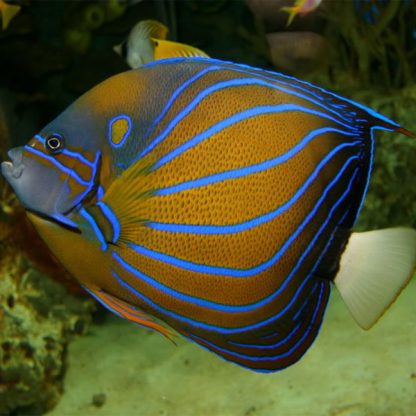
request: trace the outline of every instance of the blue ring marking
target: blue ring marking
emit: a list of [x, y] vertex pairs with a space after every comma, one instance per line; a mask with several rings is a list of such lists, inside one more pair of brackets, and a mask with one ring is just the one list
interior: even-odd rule
[[[68, 156], [74, 158], [78, 159], [78, 160], [92, 168], [93, 168], [94, 164], [95, 163], [91, 162], [86, 158], [79, 153], [67, 149], [63, 149], [60, 153]], [[45, 139], [43, 138], [38, 134], [34, 136], [41, 144], [45, 145]]]
[[[121, 114], [117, 116], [116, 116], [110, 120], [109, 124], [108, 133], [108, 138], [109, 142], [112, 147], [117, 148], [121, 147], [125, 144], [124, 143], [129, 136], [131, 132], [132, 126], [132, 122], [131, 117], [125, 114]], [[128, 129], [119, 143], [114, 143], [112, 140], [112, 127], [114, 123], [119, 120], [123, 120], [127, 121], [128, 125]]]
[[336, 184], [341, 176], [349, 165], [351, 161], [358, 159], [358, 155], [349, 158], [340, 171], [325, 189], [318, 201], [315, 205], [313, 210], [308, 214], [296, 230], [284, 244], [275, 255], [259, 265], [245, 269], [240, 269], [218, 266], [213, 266], [200, 263], [196, 263], [179, 258], [160, 252], [152, 250], [136, 244], [130, 243], [128, 245], [133, 251], [150, 258], [179, 268], [198, 273], [226, 276], [242, 278], [251, 276], [263, 272], [281, 258], [282, 255], [303, 230], [316, 213], [334, 184]]
[[[133, 161], [133, 164], [137, 159], [142, 157], [154, 149], [155, 146], [164, 140], [177, 125], [181, 121], [191, 112], [193, 111], [196, 106], [208, 96], [217, 91], [228, 88], [252, 85], [257, 85], [264, 86], [286, 92], [296, 96], [298, 96], [310, 102], [311, 101], [308, 97], [275, 85], [255, 78], [253, 79], [242, 78], [240, 79], [234, 79], [220, 82], [210, 86], [198, 93], [195, 98], [169, 122], [164, 130], [149, 143], [143, 150]], [[352, 126], [325, 114], [327, 118], [341, 125], [350, 129], [354, 127]], [[315, 101], [311, 102], [329, 111], [327, 107], [320, 103]], [[322, 115], [325, 113], [316, 112], [317, 115]]]
[[91, 181], [87, 182], [82, 179], [75, 171], [66, 167], [62, 164], [55, 158], [51, 156], [49, 156], [38, 150], [30, 146], [26, 145], [24, 147], [27, 151], [32, 153], [49, 161], [53, 164], [60, 170], [65, 173], [76, 181], [82, 185], [86, 186], [90, 186], [91, 185]]
[[273, 114], [291, 111], [298, 111], [319, 116], [345, 126], [343, 123], [341, 123], [324, 113], [295, 104], [282, 104], [278, 105], [270, 105], [253, 107], [249, 109], [236, 113], [229, 117], [224, 119], [198, 134], [188, 141], [182, 144], [159, 159], [152, 167], [153, 171], [168, 163], [174, 159], [205, 140], [210, 138], [214, 135], [231, 126], [245, 120], [262, 115]]
[[169, 195], [187, 190], [205, 186], [211, 185], [217, 182], [221, 182], [226, 180], [239, 178], [264, 171], [286, 162], [306, 147], [312, 140], [318, 136], [331, 132], [343, 134], [349, 136], [356, 136], [355, 133], [348, 132], [334, 128], [325, 127], [313, 130], [303, 137], [301, 141], [285, 153], [266, 161], [241, 168], [233, 169], [192, 180], [187, 181], [163, 188], [157, 189], [154, 194], [157, 196]]
[[[185, 58], [179, 57], [181, 58], [169, 58], [152, 62], [145, 65], [141, 68], [166, 65], [174, 63], [186, 62], [189, 63], [192, 61], [199, 63], [222, 65], [224, 68], [232, 70], [236, 67], [244, 68], [249, 70], [272, 75], [276, 77], [280, 77], [284, 79], [295, 81], [308, 87], [313, 91], [320, 91], [327, 95], [336, 98], [336, 99], [353, 105], [363, 110], [373, 117], [398, 127], [401, 125], [394, 121], [357, 102], [350, 100], [335, 93], [302, 80], [280, 73], [253, 67], [239, 63], [235, 63], [231, 61], [225, 61], [209, 58], [197, 57]], [[381, 129], [385, 129], [385, 127], [380, 125]], [[231, 68], [227, 68], [227, 65], [231, 65]]]
[[[224, 328], [198, 321], [171, 311], [157, 304], [149, 298], [143, 295], [132, 286], [126, 282], [113, 270], [112, 271], [113, 275], [120, 285], [124, 287], [134, 295], [146, 303], [159, 312], [168, 316], [169, 317], [194, 327], [223, 334], [231, 334], [244, 332], [260, 328], [273, 322], [279, 318], [293, 305], [303, 288], [313, 276], [312, 271], [302, 283], [285, 308], [278, 313], [266, 319], [253, 324], [238, 328]], [[313, 241], [313, 244], [328, 223], [334, 211], [350, 191], [356, 175], [356, 172], [351, 179], [347, 189], [332, 208], [329, 213], [325, 222], [316, 235]], [[317, 266], [318, 264], [316, 261], [311, 270], [313, 271]], [[114, 258], [115, 252], [111, 252]], [[313, 246], [310, 243], [309, 249]]]
[[[232, 356], [250, 361], [258, 362], [261, 361], [271, 361], [280, 359], [285, 358], [293, 354], [295, 350], [301, 346], [306, 338], [307, 338], [314, 327], [310, 325], [299, 340], [287, 351], [283, 353], [269, 356], [258, 356], [256, 357], [238, 353], [221, 347], [201, 337], [191, 334], [190, 337], [201, 341], [205, 343], [211, 347], [215, 350], [223, 352]], [[312, 323], [316, 318], [316, 316], [321, 307], [324, 290], [323, 282], [321, 283], [321, 287], [317, 303], [311, 321]], [[260, 370], [254, 369], [257, 371], [262, 371]], [[264, 371], [270, 371], [269, 369]]]
[[92, 215], [88, 213], [85, 209], [86, 208], [81, 208], [79, 212], [82, 217], [87, 220], [87, 221], [91, 226], [97, 238], [101, 244], [101, 249], [102, 251], [106, 251], [108, 246], [104, 236], [102, 232]]
[[354, 142], [344, 143], [336, 147], [323, 158], [309, 177], [296, 191], [291, 198], [274, 210], [249, 220], [234, 224], [220, 225], [177, 224], [173, 223], [163, 223], [151, 221], [146, 222], [146, 226], [157, 231], [179, 233], [206, 234], [216, 234], [220, 235], [242, 232], [268, 222], [272, 220], [287, 210], [302, 197], [306, 190], [315, 179], [319, 176], [320, 172], [326, 165], [331, 158], [344, 148], [353, 147], [361, 143], [359, 140]]
[[86, 291], [97, 301], [104, 307], [109, 311], [113, 313], [117, 316], [123, 319], [125, 319], [120, 313], [111, 307], [106, 303], [98, 296], [91, 290], [86, 287], [87, 286], [81, 285], [84, 290]]
[[[281, 285], [275, 292], [256, 302], [244, 305], [229, 305], [211, 301], [182, 293], [171, 288], [150, 277], [134, 267], [121, 258], [121, 256], [114, 252], [112, 254], [113, 257], [125, 270], [146, 283], [167, 294], [182, 301], [191, 303], [201, 307], [204, 307], [223, 312], [232, 313], [239, 313], [252, 311], [264, 306], [271, 301], [277, 298], [285, 289], [290, 282], [293, 276], [301, 265], [304, 259], [309, 253], [317, 240], [325, 228], [328, 222], [328, 219], [320, 228], [315, 236], [310, 242], [290, 273], [286, 277], [284, 281]], [[333, 235], [325, 246], [321, 254], [316, 261], [314, 265], [318, 265], [326, 251], [327, 251], [332, 241]], [[279, 317], [291, 306], [292, 302], [279, 313]], [[294, 296], [295, 299], [303, 288], [303, 283]], [[333, 211], [331, 211], [328, 217], [332, 216]]]
[[192, 84], [207, 73], [213, 71], [220, 69], [220, 67], [216, 66], [210, 66], [212, 67], [207, 67], [201, 71], [190, 78], [186, 81], [172, 93], [169, 99], [160, 113], [152, 123], [147, 130], [142, 139], [144, 141], [150, 136], [156, 126], [163, 118], [170, 109], [172, 105], [178, 97], [188, 86]]
[[111, 223], [113, 231], [113, 234], [112, 243], [116, 243], [118, 240], [120, 236], [120, 224], [117, 217], [111, 209], [107, 204], [101, 201], [96, 204], [101, 208], [101, 209], [103, 213], [107, 220]]

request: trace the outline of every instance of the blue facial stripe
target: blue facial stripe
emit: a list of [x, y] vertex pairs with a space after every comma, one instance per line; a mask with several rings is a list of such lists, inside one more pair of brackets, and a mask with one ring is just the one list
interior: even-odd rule
[[345, 143], [339, 145], [333, 149], [321, 161], [309, 177], [298, 189], [290, 199], [276, 209], [270, 212], [246, 221], [237, 224], [217, 225], [180, 224], [148, 221], [145, 225], [150, 228], [164, 232], [203, 234], [229, 234], [243, 232], [273, 220], [286, 211], [298, 201], [303, 195], [307, 189], [319, 175], [321, 170], [326, 166], [330, 159], [337, 155], [342, 149], [356, 146], [360, 144], [360, 140], [355, 142]]
[[[153, 139], [139, 155], [133, 160], [135, 161], [148, 153], [156, 147], [156, 145], [163, 141], [168, 135], [188, 114], [194, 110], [197, 105], [207, 97], [215, 92], [228, 88], [254, 85], [263, 86], [285, 92], [301, 98], [313, 103], [318, 106], [323, 108], [328, 111], [333, 112], [321, 103], [306, 96], [268, 82], [254, 78], [243, 78], [239, 79], [234, 79], [220, 82], [209, 87], [197, 94], [195, 98], [168, 123], [164, 131]], [[326, 114], [325, 117], [341, 125], [350, 129], [354, 127], [350, 124], [346, 124]], [[316, 111], [316, 114], [323, 116], [323, 113]], [[307, 108], [305, 107], [298, 106], [301, 108]]]
[[87, 220], [87, 221], [91, 226], [97, 238], [101, 245], [101, 248], [104, 252], [107, 248], [107, 243], [103, 234], [100, 228], [93, 217], [84, 209], [86, 208], [81, 208], [79, 212], [82, 217]]
[[[86, 158], [80, 154], [76, 152], [71, 151], [67, 149], [63, 149], [61, 153], [69, 157], [78, 159], [81, 162], [92, 168], [94, 167], [94, 162], [91, 162]], [[45, 139], [38, 135], [33, 136], [42, 144], [45, 145]]]
[[172, 94], [159, 115], [156, 117], [144, 135], [142, 140], [145, 141], [152, 133], [154, 129], [160, 122], [170, 109], [171, 107], [184, 90], [206, 74], [213, 71], [221, 69], [217, 66], [211, 66], [207, 67], [193, 76], [178, 87]]
[[[131, 117], [125, 114], [121, 114], [110, 120], [110, 121], [108, 129], [108, 140], [111, 146], [115, 148], [117, 148], [122, 147], [126, 140], [129, 136], [131, 132], [132, 126], [132, 122]], [[126, 132], [123, 136], [121, 140], [117, 143], [113, 141], [113, 137], [112, 130], [113, 124], [119, 120], [123, 120], [127, 121], [128, 125], [128, 128]]]
[[[301, 80], [291, 76], [276, 72], [251, 67], [240, 63], [236, 63], [229, 61], [223, 61], [210, 58], [197, 57], [185, 58], [181, 57], [179, 58], [172, 58], [156, 61], [145, 65], [145, 67], [150, 67], [160, 65], [168, 65], [173, 63], [186, 61], [190, 62], [210, 64], [221, 65], [224, 69], [232, 71], [234, 69], [226, 66], [228, 64], [250, 71], [254, 71], [255, 74], [267, 74], [277, 78], [286, 79], [290, 81], [294, 81], [299, 84], [303, 84], [308, 88], [310, 93], [315, 92], [321, 92], [329, 96], [326, 100], [330, 97], [333, 97], [341, 102], [347, 103], [358, 107], [377, 119], [386, 122], [395, 126], [401, 126], [392, 120], [357, 102], [345, 98], [325, 89], [312, 84], [306, 81]], [[389, 130], [383, 126], [380, 126], [381, 129]]]
[[116, 243], [118, 240], [120, 236], [120, 224], [117, 217], [116, 216], [108, 205], [103, 202], [98, 202], [97, 204], [101, 209], [108, 222], [112, 225], [113, 233], [112, 243]]
[[[205, 307], [210, 309], [228, 313], [240, 313], [253, 311], [262, 307], [274, 300], [283, 293], [292, 278], [302, 264], [303, 261], [315, 245], [318, 239], [325, 229], [336, 208], [334, 208], [328, 215], [327, 219], [310, 242], [297, 262], [292, 270], [288, 275], [277, 291], [259, 301], [250, 304], [242, 305], [230, 305], [209, 301], [205, 299], [188, 295], [172, 289], [149, 276], [145, 274], [125, 261], [121, 256], [112, 251], [112, 256], [120, 265], [123, 269], [155, 288], [171, 296], [186, 302], [194, 304], [201, 307]], [[306, 283], [310, 279], [306, 279], [301, 285], [295, 293], [290, 303], [276, 316], [277, 318], [286, 313], [303, 289]], [[322, 252], [316, 261], [311, 273], [312, 275], [315, 268], [320, 262], [322, 258], [327, 251], [331, 244], [336, 230], [334, 230], [330, 238], [326, 244]], [[340, 223], [345, 219], [347, 212], [343, 216]], [[353, 182], [352, 179], [350, 183], [350, 189]], [[344, 194], [341, 199], [342, 200], [346, 194]]]
[[336, 123], [344, 125], [325, 113], [314, 110], [295, 104], [282, 104], [276, 105], [259, 106], [244, 110], [220, 121], [192, 138], [158, 160], [153, 167], [153, 171], [168, 163], [188, 150], [194, 147], [205, 140], [210, 138], [228, 127], [253, 117], [270, 114], [274, 114], [291, 111], [298, 111], [318, 116], [332, 121]]
[[[216, 333], [227, 334], [241, 333], [242, 331], [253, 330], [263, 327], [277, 320], [288, 311], [297, 300], [297, 298], [305, 286], [313, 276], [313, 272], [319, 263], [316, 261], [311, 270], [311, 272], [298, 288], [293, 296], [287, 306], [280, 311], [275, 315], [257, 323], [238, 328], [224, 328], [191, 319], [171, 311], [157, 304], [147, 297], [142, 294], [122, 279], [113, 270], [113, 275], [119, 283], [134, 295], [159, 312], [176, 320], [198, 328], [215, 331]], [[310, 251], [319, 236], [324, 230], [331, 219], [333, 214], [339, 205], [343, 202], [344, 198], [348, 195], [353, 185], [357, 170], [352, 177], [346, 190], [332, 208], [329, 213], [326, 220], [307, 248], [304, 254], [290, 274], [288, 275], [284, 284], [277, 293], [279, 293], [285, 289], [288, 281], [299, 267], [304, 257], [306, 257], [306, 251]]]
[[46, 154], [30, 146], [26, 145], [24, 147], [25, 150], [38, 156], [46, 160], [47, 160], [56, 166], [59, 170], [63, 172], [69, 176], [80, 184], [88, 187], [90, 186], [92, 182], [91, 181], [87, 182], [82, 179], [75, 171], [66, 167], [58, 161], [55, 157], [46, 155]]
[[267, 170], [285, 162], [289, 160], [302, 150], [316, 137], [328, 133], [337, 133], [349, 136], [355, 136], [357, 134], [333, 128], [325, 127], [323, 128], [319, 128], [310, 132], [297, 144], [288, 151], [287, 152], [267, 161], [236, 169], [226, 171], [193, 180], [187, 181], [167, 187], [156, 190], [155, 195], [160, 196], [173, 194], [187, 190], [210, 185], [227, 180], [239, 178]]
[[[189, 335], [196, 340], [199, 340], [213, 348], [215, 353], [215, 350], [220, 351], [233, 356], [239, 358], [246, 360], [259, 362], [260, 361], [269, 361], [281, 359], [289, 356], [293, 354], [297, 348], [299, 348], [305, 340], [309, 335], [313, 328], [310, 324], [307, 329], [299, 340], [288, 350], [283, 353], [270, 356], [253, 356], [242, 354], [220, 347], [201, 337], [194, 335]], [[322, 305], [322, 300], [324, 292], [324, 284], [322, 281], [319, 295], [311, 321], [314, 322], [319, 311]], [[287, 338], [286, 343], [290, 341], [290, 339], [296, 334], [292, 333], [290, 338]]]

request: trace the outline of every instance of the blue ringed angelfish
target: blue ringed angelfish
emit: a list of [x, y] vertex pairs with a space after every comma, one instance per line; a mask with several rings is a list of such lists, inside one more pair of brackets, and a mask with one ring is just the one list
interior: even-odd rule
[[164, 59], [110, 78], [82, 96], [23, 147], [10, 150], [10, 161], [2, 162], [2, 172], [18, 196], [33, 224], [59, 260], [90, 294], [118, 316], [173, 337], [172, 330], [228, 360], [255, 371], [268, 372], [283, 369], [300, 359], [318, 334], [333, 283], [337, 287], [359, 326], [369, 329], [394, 300], [411, 277], [416, 261], [416, 231], [402, 227], [358, 234], [350, 232], [365, 198], [371, 172], [374, 130], [382, 129], [414, 136], [393, 121], [364, 106], [292, 77], [242, 65], [205, 58]]

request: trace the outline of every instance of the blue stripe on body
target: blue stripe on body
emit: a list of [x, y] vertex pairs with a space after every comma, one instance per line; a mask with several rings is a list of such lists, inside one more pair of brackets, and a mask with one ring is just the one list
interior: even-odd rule
[[87, 220], [87, 221], [91, 226], [99, 242], [100, 242], [102, 251], [105, 251], [107, 248], [107, 243], [103, 234], [100, 228], [91, 214], [88, 213], [85, 209], [86, 208], [81, 208], [79, 212], [82, 217]]
[[[356, 136], [355, 133], [345, 131], [334, 128], [325, 127], [313, 130], [303, 137], [301, 141], [285, 153], [266, 161], [241, 168], [226, 171], [193, 180], [187, 181], [164, 188], [157, 189], [154, 193], [157, 196], [169, 195], [187, 190], [205, 186], [231, 179], [235, 179], [239, 178], [267, 170], [285, 162], [290, 159], [306, 147], [316, 137], [330, 132], [343, 134], [347, 136]], [[151, 224], [159, 224], [155, 223], [151, 222]]]
[[[131, 274], [167, 294], [183, 301], [191, 303], [201, 307], [204, 307], [223, 312], [234, 313], [248, 312], [262, 307], [278, 297], [286, 288], [306, 257], [314, 246], [317, 240], [325, 229], [338, 205], [339, 205], [348, 193], [351, 188], [356, 175], [356, 172], [352, 178], [347, 190], [337, 202], [328, 214], [327, 218], [314, 237], [310, 242], [304, 251], [294, 267], [276, 292], [257, 302], [246, 305], [226, 305], [181, 293], [163, 284], [143, 273], [129, 264], [116, 253], [112, 251], [112, 256], [120, 265], [124, 269]], [[295, 293], [288, 305], [279, 312], [275, 317], [276, 319], [286, 313], [296, 300], [313, 273], [313, 272], [321, 260], [323, 253], [321, 253], [314, 265], [309, 277], [304, 280]], [[324, 253], [329, 247], [329, 241], [324, 249]]]
[[194, 75], [178, 87], [171, 95], [169, 99], [160, 113], [154, 120], [147, 130], [142, 139], [143, 142], [151, 135], [155, 128], [160, 122], [170, 109], [176, 100], [187, 87], [191, 85], [206, 74], [213, 71], [221, 69], [219, 66], [211, 66], [206, 68]]
[[150, 221], [146, 222], [146, 226], [153, 229], [164, 232], [200, 234], [208, 235], [211, 234], [222, 235], [242, 232], [271, 221], [289, 209], [300, 199], [311, 184], [319, 175], [321, 170], [324, 168], [331, 158], [335, 156], [338, 152], [344, 148], [353, 147], [360, 144], [360, 141], [354, 141], [356, 142], [344, 143], [336, 147], [323, 158], [313, 172], [308, 178], [297, 190], [291, 198], [274, 210], [254, 218], [240, 223], [223, 225], [209, 225], [163, 223]]
[[[283, 353], [273, 355], [269, 356], [252, 356], [239, 353], [221, 347], [201, 337], [194, 335], [189, 336], [190, 339], [198, 340], [206, 344], [214, 350], [213, 353], [216, 350], [230, 355], [234, 357], [246, 360], [255, 362], [268, 361], [272, 361], [285, 358], [293, 354], [302, 344], [309, 335], [313, 328], [311, 324], [306, 330], [300, 339], [288, 350]], [[320, 309], [323, 297], [324, 291], [324, 284], [322, 281], [319, 295], [311, 321], [314, 322], [318, 313]], [[263, 372], [267, 372], [274, 371], [276, 370], [259, 369], [255, 368], [256, 371]], [[242, 363], [237, 362], [237, 364], [244, 366]], [[291, 338], [295, 335], [291, 333]], [[285, 341], [288, 342], [289, 340]]]
[[[286, 311], [292, 307], [303, 288], [313, 276], [312, 272], [308, 275], [299, 287], [285, 308], [273, 316], [253, 324], [238, 328], [223, 328], [192, 319], [174, 312], [157, 304], [149, 298], [138, 291], [132, 286], [126, 282], [112, 269], [113, 275], [119, 284], [128, 290], [132, 294], [157, 311], [171, 318], [183, 323], [200, 329], [217, 332], [223, 334], [232, 334], [244, 332], [248, 330], [254, 330], [270, 324], [280, 318]], [[343, 201], [350, 191], [353, 185], [357, 170], [352, 177], [346, 190], [329, 212], [327, 218], [305, 251], [295, 267], [287, 277], [284, 285], [287, 285], [287, 281], [293, 276], [295, 272], [300, 266], [303, 259], [313, 246], [319, 236], [328, 224], [334, 212]], [[313, 271], [319, 263], [316, 261], [311, 270]], [[133, 270], [133, 274], [138, 270], [129, 265]], [[284, 289], [279, 288], [280, 291]]]
[[[320, 263], [322, 259], [332, 244], [335, 234], [337, 229], [335, 228], [318, 258], [315, 262], [314, 266], [311, 270], [308, 276], [312, 276]], [[301, 313], [308, 302], [315, 292], [320, 281], [317, 280], [315, 283], [310, 295], [306, 298], [304, 302], [296, 313], [291, 320], [297, 321]], [[261, 349], [266, 347], [263, 345], [238, 343], [234, 342], [230, 342], [230, 344], [242, 347], [249, 348], [257, 348]], [[314, 245], [314, 241], [318, 238], [315, 236], [314, 240], [310, 243], [305, 251], [306, 251], [308, 254]], [[341, 218], [338, 223], [342, 224], [349, 212], [347, 209]], [[261, 338], [265, 339], [273, 337], [279, 335], [278, 331]], [[272, 348], [280, 345], [274, 344], [266, 348]], [[300, 260], [299, 260], [295, 266], [296, 269]], [[321, 229], [318, 234], [321, 235]]]
[[66, 167], [58, 161], [55, 157], [46, 155], [45, 153], [30, 146], [26, 145], [24, 147], [27, 151], [47, 160], [53, 164], [60, 170], [72, 178], [80, 184], [84, 186], [91, 186], [92, 182], [93, 181], [85, 181], [73, 170]]
[[[67, 149], [63, 149], [60, 153], [70, 157], [78, 159], [81, 162], [92, 168], [94, 167], [94, 162], [91, 162], [86, 158], [79, 153], [71, 151]], [[34, 136], [41, 144], [45, 145], [45, 140], [46, 139], [42, 138], [39, 134]]]
[[[296, 230], [284, 244], [276, 254], [260, 265], [244, 269], [239, 269], [217, 266], [212, 266], [200, 263], [196, 263], [181, 259], [161, 252], [155, 251], [139, 245], [131, 243], [127, 245], [133, 250], [140, 254], [161, 262], [166, 263], [172, 266], [185, 269], [189, 271], [200, 273], [236, 277], [248, 277], [263, 272], [281, 258], [283, 254], [291, 244], [300, 234], [319, 209], [322, 203], [333, 186], [336, 185], [340, 177], [349, 166], [352, 161], [358, 159], [358, 156], [352, 156], [347, 161], [341, 170], [325, 189], [313, 209], [305, 218]], [[278, 216], [275, 215], [271, 220]]]
[[210, 138], [214, 135], [231, 126], [247, 119], [263, 115], [274, 114], [291, 111], [298, 111], [318, 116], [332, 121], [345, 127], [350, 128], [347, 124], [341, 123], [325, 113], [307, 108], [303, 106], [295, 104], [282, 104], [278, 105], [272, 105], [258, 106], [236, 113], [229, 117], [224, 119], [198, 134], [191, 139], [176, 148], [162, 157], [153, 165], [152, 170], [156, 170], [205, 140]]
[[116, 243], [118, 240], [120, 236], [120, 224], [117, 217], [111, 209], [107, 204], [101, 201], [96, 204], [101, 208], [101, 209], [104, 215], [108, 221], [112, 225], [113, 233], [112, 243]]
[[[274, 77], [283, 78], [304, 85], [309, 88], [311, 93], [321, 92], [342, 102], [345, 102], [363, 110], [373, 117], [377, 119], [399, 127], [400, 125], [394, 121], [376, 112], [370, 108], [359, 103], [348, 99], [333, 92], [300, 79], [280, 73], [253, 67], [239, 63], [235, 63], [230, 61], [223, 61], [210, 58], [197, 57], [185, 58], [182, 57], [178, 58], [170, 58], [156, 61], [147, 64], [142, 67], [143, 68], [147, 67], [160, 66], [189, 61], [193, 61], [203, 63], [210, 65], [216, 64], [217, 65], [231, 65], [231, 68], [224, 67], [224, 69], [232, 70], [236, 67], [262, 74], [262, 73], [271, 75]], [[390, 130], [383, 126], [379, 126], [383, 129]], [[329, 98], [324, 97], [324, 101]]]
[[[149, 143], [145, 148], [131, 163], [133, 163], [148, 153], [156, 147], [156, 145], [163, 141], [178, 124], [190, 113], [194, 110], [197, 105], [207, 97], [215, 92], [228, 88], [252, 85], [257, 85], [272, 88], [306, 100], [313, 103], [318, 106], [323, 108], [329, 112], [335, 112], [321, 103], [306, 96], [268, 82], [254, 78], [242, 78], [218, 82], [218, 83], [210, 86], [198, 93], [195, 98], [169, 122], [164, 130]], [[334, 118], [327, 114], [316, 111], [315, 115], [327, 116], [325, 117], [349, 129], [355, 129], [350, 124], [346, 124], [341, 121]], [[302, 108], [308, 108], [306, 107], [298, 106]], [[338, 117], [340, 115], [336, 113]]]

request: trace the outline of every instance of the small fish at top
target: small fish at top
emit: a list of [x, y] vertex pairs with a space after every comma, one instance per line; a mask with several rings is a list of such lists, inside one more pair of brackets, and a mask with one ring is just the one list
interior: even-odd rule
[[405, 128], [371, 109], [313, 85], [282, 74], [207, 58], [177, 58], [157, 61], [112, 77], [87, 92], [31, 139], [27, 145], [9, 150], [9, 159], [0, 168], [40, 234], [55, 255], [88, 292], [115, 314], [142, 326], [152, 328], [172, 339], [173, 330], [225, 359], [255, 371], [268, 372], [283, 369], [301, 358], [317, 336], [333, 284], [337, 288], [360, 327], [370, 328], [396, 298], [412, 276], [416, 262], [416, 231], [407, 227], [357, 233], [350, 231], [360, 211], [369, 182], [376, 128], [412, 136]]
[[21, 5], [13, 4], [9, 3], [4, 0], [0, 0], [0, 12], [2, 20], [2, 30], [6, 30], [12, 19], [18, 14], [21, 9]]
[[294, 5], [292, 6], [282, 7], [280, 10], [287, 12], [289, 15], [288, 20], [286, 26], [288, 27], [292, 22], [296, 15], [300, 15], [300, 16], [308, 14], [312, 12], [318, 8], [322, 1], [323, 0], [294, 0]]
[[137, 68], [145, 64], [152, 62], [156, 60], [179, 57], [209, 57], [206, 53], [197, 48], [184, 44], [167, 40], [168, 28], [160, 22], [152, 20], [145, 20], [137, 23], [133, 28], [125, 41], [114, 47], [114, 51], [124, 58], [131, 68]]

